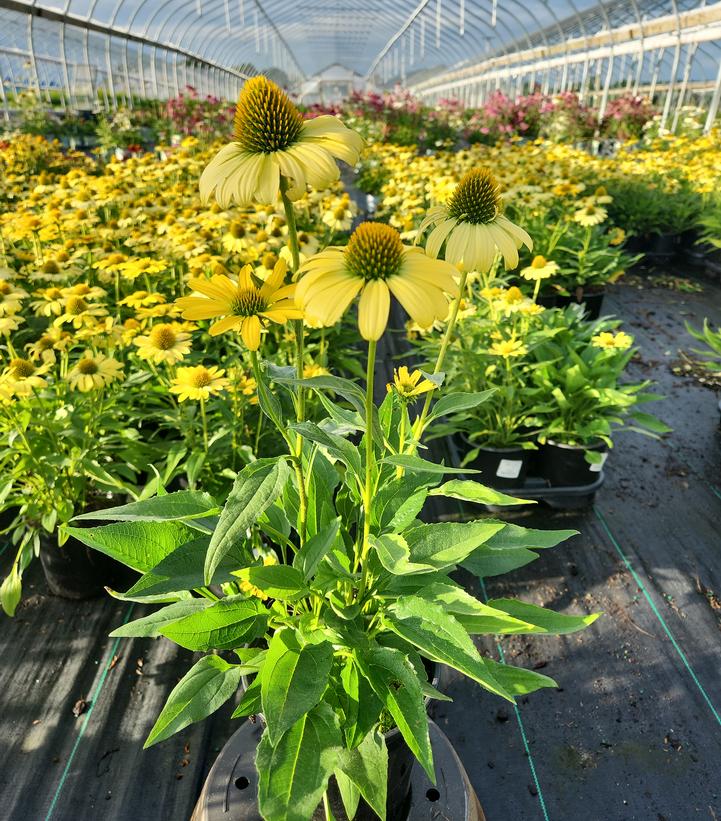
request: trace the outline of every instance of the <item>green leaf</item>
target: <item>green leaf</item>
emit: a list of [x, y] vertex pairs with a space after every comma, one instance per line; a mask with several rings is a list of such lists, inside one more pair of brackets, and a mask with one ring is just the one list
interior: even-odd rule
[[373, 732], [368, 733], [359, 746], [352, 750], [342, 749], [339, 756], [339, 767], [351, 780], [358, 788], [365, 801], [382, 821], [386, 818], [386, 807], [388, 772], [388, 755], [384, 738], [381, 732], [376, 728]]
[[437, 567], [429, 563], [410, 562], [410, 550], [405, 539], [400, 534], [385, 534], [377, 537], [371, 535], [370, 542], [375, 550], [382, 565], [389, 572], [395, 575], [405, 575], [422, 574], [436, 571]]
[[672, 432], [673, 429], [653, 415], [639, 411], [634, 411], [629, 415], [637, 422], [645, 428], [657, 434], [664, 434]]
[[275, 564], [277, 565], [257, 565], [234, 571], [233, 575], [244, 581], [248, 582], [269, 597], [285, 601], [291, 601], [305, 595], [308, 591], [301, 572], [293, 566]]
[[[139, 598], [154, 597], [165, 594], [196, 589], [204, 586], [204, 566], [207, 549], [210, 540], [210, 536], [202, 536], [179, 547], [141, 577], [131, 589], [127, 591], [126, 596]], [[252, 554], [243, 541], [233, 545], [229, 553], [224, 556], [217, 568], [213, 578], [214, 585], [233, 580], [230, 572], [252, 560]]]
[[339, 516], [329, 525], [323, 528], [315, 535], [310, 538], [306, 542], [296, 554], [293, 560], [293, 567], [299, 569], [303, 577], [307, 581], [314, 575], [319, 564], [334, 544], [338, 535], [340, 524]]
[[435, 784], [435, 773], [428, 727], [428, 719], [419, 680], [413, 667], [400, 650], [377, 646], [363, 653], [358, 652], [356, 657], [362, 673], [369, 681], [373, 689], [395, 721], [407, 744], [423, 767], [431, 781]]
[[344, 731], [347, 747], [351, 749], [357, 746], [378, 721], [382, 707], [381, 701], [377, 697], [368, 680], [362, 673], [356, 662], [353, 658], [346, 658], [340, 676], [342, 691], [338, 691], [345, 717], [344, 726]]
[[462, 587], [449, 583], [434, 583], [418, 591], [415, 595], [422, 599], [442, 605], [444, 610], [455, 618], [469, 634], [522, 634], [547, 632], [534, 622], [530, 622], [509, 614], [502, 608], [497, 608], [491, 603], [485, 604], [466, 592]]
[[549, 677], [538, 673], [534, 671], [499, 663], [489, 658], [482, 659], [492, 675], [504, 688], [508, 692], [514, 696], [524, 695], [535, 691], [541, 688], [557, 688], [557, 683]]
[[431, 490], [429, 495], [437, 495], [482, 504], [500, 506], [509, 506], [529, 504], [537, 504], [532, 500], [526, 500], [510, 496], [495, 489], [470, 480], [452, 480]]
[[439, 464], [425, 460], [419, 457], [406, 454], [397, 454], [382, 458], [381, 463], [403, 468], [410, 471], [431, 474], [463, 474], [478, 473], [481, 471], [465, 468], [456, 468]]
[[538, 554], [524, 548], [513, 548], [497, 550], [484, 545], [476, 550], [461, 563], [464, 568], [480, 578], [486, 578], [504, 574], [524, 566], [537, 559]]
[[[504, 526], [502, 530], [494, 534], [485, 544], [489, 547], [494, 549], [521, 548], [532, 550], [551, 548], [573, 536], [578, 535], [578, 530], [539, 530], [527, 528], [512, 524], [501, 522]], [[496, 521], [488, 519], [484, 521]]]
[[71, 521], [90, 520], [131, 521], [157, 521], [184, 520], [217, 514], [220, 510], [212, 496], [204, 492], [189, 490], [184, 490], [131, 503], [112, 508], [88, 512], [74, 517]]
[[156, 566], [167, 556], [182, 545], [197, 539], [198, 531], [181, 521], [128, 521], [90, 528], [81, 528], [67, 527], [65, 531], [86, 545], [99, 551], [141, 572], [147, 572]]
[[342, 770], [335, 768], [334, 775], [341, 797], [347, 818], [351, 821], [355, 818], [360, 801], [361, 794], [358, 788]]
[[299, 433], [303, 438], [316, 443], [321, 446], [330, 457], [341, 462], [357, 476], [361, 476], [362, 472], [360, 454], [358, 448], [346, 439], [342, 437], [324, 430], [312, 422], [302, 422], [288, 426]]
[[240, 666], [230, 664], [218, 656], [210, 655], [200, 659], [174, 688], [144, 745], [147, 748], [167, 738], [191, 724], [204, 719], [215, 711], [233, 695], [237, 688], [244, 668]]
[[173, 603], [147, 616], [135, 620], [122, 625], [110, 633], [110, 637], [155, 637], [161, 635], [161, 629], [167, 625], [191, 615], [201, 612], [210, 606], [211, 602], [205, 599], [198, 599], [194, 598]]
[[259, 600], [254, 598], [246, 598], [243, 594], [224, 598], [204, 609], [161, 627], [159, 632], [181, 646], [194, 651], [201, 651], [230, 649], [253, 640], [264, 633], [268, 618], [268, 612]]
[[582, 616], [562, 614], [530, 603], [506, 598], [501, 598], [488, 601], [489, 606], [536, 626], [546, 633], [559, 635], [571, 633], [584, 629], [596, 621], [601, 614], [597, 613]]
[[278, 740], [286, 731], [319, 702], [328, 684], [328, 679], [333, 659], [333, 648], [330, 642], [324, 641], [318, 644], [301, 645], [295, 632], [290, 629], [284, 629], [275, 633], [270, 643], [266, 659], [260, 674], [262, 704], [268, 727], [270, 740]]
[[426, 657], [454, 668], [473, 679], [490, 691], [510, 701], [513, 699], [487, 670], [477, 649], [463, 627], [439, 605], [414, 596], [400, 598], [388, 608], [384, 621], [389, 628], [418, 648]]
[[260, 676], [256, 677], [244, 692], [238, 705], [230, 718], [238, 718], [256, 714], [262, 711], [261, 699]]
[[259, 775], [258, 792], [259, 810], [263, 817], [279, 821], [309, 821], [322, 797], [337, 761], [342, 742], [338, 718], [328, 704], [322, 703], [304, 715], [273, 744], [267, 728], [257, 748], [256, 765]]
[[218, 524], [212, 536], [205, 562], [205, 583], [209, 584], [223, 557], [237, 540], [245, 538], [246, 531], [256, 522], [258, 518], [281, 494], [291, 472], [283, 458], [259, 459], [248, 465], [240, 471], [231, 490], [227, 501], [221, 513]]
[[470, 393], [459, 393], [447, 394], [443, 396], [432, 406], [431, 411], [428, 417], [429, 422], [442, 416], [474, 408], [488, 399], [492, 394], [496, 392], [496, 387], [485, 391]]
[[22, 593], [22, 579], [20, 574], [16, 565], [13, 565], [11, 571], [4, 579], [0, 588], [0, 605], [5, 613], [10, 617], [14, 616], [15, 611], [21, 599]]
[[480, 520], [465, 523], [445, 522], [419, 525], [405, 531], [404, 536], [409, 546], [411, 561], [430, 564], [439, 569], [460, 563], [479, 546], [487, 542], [506, 525], [492, 520]]

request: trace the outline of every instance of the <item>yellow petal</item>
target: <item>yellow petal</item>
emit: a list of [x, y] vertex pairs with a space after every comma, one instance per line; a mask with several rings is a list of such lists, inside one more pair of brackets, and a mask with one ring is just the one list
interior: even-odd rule
[[369, 281], [363, 289], [359, 302], [358, 311], [359, 331], [364, 339], [377, 341], [383, 334], [387, 325], [390, 306], [390, 293], [385, 281], [379, 279]]
[[261, 332], [261, 320], [256, 316], [251, 316], [243, 319], [241, 330], [241, 336], [248, 349], [252, 351], [257, 351], [260, 346]]
[[216, 322], [210, 327], [209, 332], [211, 336], [216, 336], [238, 326], [243, 320], [243, 318], [238, 316], [229, 316]]

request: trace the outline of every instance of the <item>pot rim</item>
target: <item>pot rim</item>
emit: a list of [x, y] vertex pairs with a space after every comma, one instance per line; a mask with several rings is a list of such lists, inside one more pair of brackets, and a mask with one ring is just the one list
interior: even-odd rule
[[592, 444], [584, 446], [578, 445], [572, 445], [555, 441], [555, 440], [548, 439], [545, 444], [557, 448], [576, 451], [597, 450], [609, 450], [608, 446], [602, 439]]
[[470, 438], [464, 433], [460, 434], [462, 440], [471, 447], [493, 453], [521, 453], [525, 456], [530, 450], [520, 446], [500, 447], [496, 447], [484, 445], [480, 445], [470, 440]]

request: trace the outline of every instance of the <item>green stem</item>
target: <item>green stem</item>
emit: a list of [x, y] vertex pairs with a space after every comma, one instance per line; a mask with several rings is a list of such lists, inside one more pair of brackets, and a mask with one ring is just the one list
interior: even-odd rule
[[205, 404], [205, 400], [202, 396], [200, 399], [200, 405], [202, 425], [203, 433], [203, 440], [205, 453], [207, 454], [209, 449], [208, 442], [208, 432], [206, 411]]
[[[376, 350], [377, 343], [374, 339], [368, 342], [368, 351], [366, 377], [365, 415], [365, 441], [366, 449], [365, 480], [363, 504], [364, 508], [363, 521], [363, 540], [359, 560], [356, 564], [363, 563], [369, 549], [371, 518], [371, 510], [373, 494], [374, 453], [373, 448], [373, 427], [372, 423], [374, 407], [374, 381]], [[365, 565], [363, 570], [365, 579]]]
[[[441, 371], [456, 323], [461, 301], [465, 290], [468, 272], [462, 271], [460, 281], [458, 295], [452, 304], [450, 316], [445, 331], [433, 372], [434, 376]], [[427, 392], [423, 407], [420, 415], [413, 426], [413, 436], [409, 452], [413, 453], [424, 432], [427, 418], [435, 390]]]

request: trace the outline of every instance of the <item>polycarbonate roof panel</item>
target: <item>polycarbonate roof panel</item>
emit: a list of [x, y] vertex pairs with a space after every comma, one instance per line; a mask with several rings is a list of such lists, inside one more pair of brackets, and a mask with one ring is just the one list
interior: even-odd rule
[[591, 34], [607, 28], [653, 18], [705, 4], [691, 0], [613, 0], [601, 4], [593, 0], [308, 0], [299, 3], [286, 0], [14, 0], [14, 6], [24, 4], [68, 15], [69, 20], [87, 20], [200, 56], [225, 66], [252, 70], [283, 69], [292, 78], [312, 76], [331, 64], [339, 63], [363, 76], [378, 63], [378, 55], [387, 55], [380, 67], [386, 79], [436, 68], [447, 68], [499, 54]]

